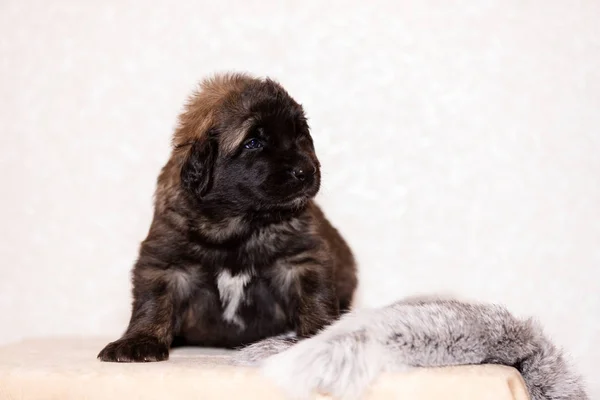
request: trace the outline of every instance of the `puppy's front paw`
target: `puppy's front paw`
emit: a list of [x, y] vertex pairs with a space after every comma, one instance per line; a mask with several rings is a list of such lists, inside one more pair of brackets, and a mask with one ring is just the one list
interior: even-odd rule
[[137, 337], [123, 338], [110, 343], [98, 354], [98, 358], [102, 361], [109, 362], [147, 362], [168, 360], [169, 347], [161, 343], [155, 338], [148, 336], [135, 336]]

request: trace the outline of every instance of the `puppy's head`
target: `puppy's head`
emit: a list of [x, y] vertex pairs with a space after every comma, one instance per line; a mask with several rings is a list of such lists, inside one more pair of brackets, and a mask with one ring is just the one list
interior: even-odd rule
[[279, 84], [269, 79], [263, 80], [240, 74], [219, 75], [204, 81], [199, 91], [190, 98], [185, 110], [180, 117], [180, 125], [174, 136], [175, 155], [180, 159], [180, 176], [182, 189], [200, 201], [230, 205], [242, 210], [287, 209], [300, 207], [317, 194], [320, 186], [320, 167], [303, 109]]

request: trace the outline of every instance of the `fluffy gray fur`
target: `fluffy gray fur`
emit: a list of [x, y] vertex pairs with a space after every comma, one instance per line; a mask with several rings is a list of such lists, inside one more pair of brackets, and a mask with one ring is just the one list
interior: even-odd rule
[[409, 299], [379, 309], [359, 310], [349, 313], [314, 337], [298, 342], [288, 337], [273, 337], [246, 347], [238, 353], [235, 362], [242, 365], [260, 364], [262, 372], [285, 390], [291, 398], [301, 399], [310, 398], [314, 392], [326, 393], [341, 399], [360, 399], [373, 380], [382, 372], [399, 371], [419, 367], [434, 367], [473, 364], [501, 364], [515, 367], [522, 375], [533, 400], [561, 400], [588, 399], [581, 378], [572, 371], [562, 352], [544, 334], [540, 326], [531, 319], [518, 319], [501, 306], [469, 303], [452, 300], [430, 299]]

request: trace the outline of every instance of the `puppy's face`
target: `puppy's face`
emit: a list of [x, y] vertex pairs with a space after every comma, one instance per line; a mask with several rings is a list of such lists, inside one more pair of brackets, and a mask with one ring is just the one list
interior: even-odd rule
[[219, 201], [245, 209], [288, 209], [300, 207], [317, 194], [320, 186], [320, 165], [315, 153], [313, 143], [302, 107], [291, 98], [276, 82], [268, 81], [254, 81], [246, 86], [240, 93], [230, 96], [217, 111], [215, 121], [208, 132], [208, 140], [201, 145], [195, 143], [188, 160], [182, 170], [182, 182], [204, 201]]

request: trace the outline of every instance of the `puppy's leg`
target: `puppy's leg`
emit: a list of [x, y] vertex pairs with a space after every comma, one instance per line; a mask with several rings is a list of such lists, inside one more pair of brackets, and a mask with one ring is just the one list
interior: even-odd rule
[[99, 353], [98, 358], [103, 361], [120, 362], [135, 362], [162, 361], [168, 358], [169, 347], [173, 339], [173, 332], [175, 301], [173, 289], [169, 284], [169, 271], [158, 271], [144, 268], [138, 265], [134, 271], [134, 298], [132, 315], [126, 332], [119, 340], [110, 343]]
[[300, 340], [313, 336], [337, 320], [340, 315], [339, 304], [332, 281], [327, 275], [327, 268], [320, 266], [316, 269], [314, 265], [303, 266], [297, 267], [303, 272], [296, 275], [299, 279], [290, 286], [296, 289], [283, 294], [290, 297], [292, 304], [297, 304], [297, 313], [295, 317], [295, 336], [290, 338], [288, 334], [268, 338], [243, 348], [234, 358], [233, 363], [240, 365], [247, 365], [259, 363], [271, 355], [279, 353], [290, 347]]
[[298, 300], [299, 306], [296, 327], [296, 333], [299, 338], [305, 338], [310, 337], [316, 334], [321, 330], [339, 318], [340, 314], [338, 301], [335, 294], [335, 288], [329, 279], [318, 274], [314, 271], [310, 271], [310, 273], [306, 273], [300, 280], [300, 294]]
[[123, 337], [116, 341], [110, 343], [99, 353], [98, 358], [103, 361], [122, 362], [162, 361], [168, 359], [169, 346], [172, 339], [172, 317], [173, 307], [168, 295], [152, 296], [141, 301], [135, 301], [132, 315], [129, 326]]

